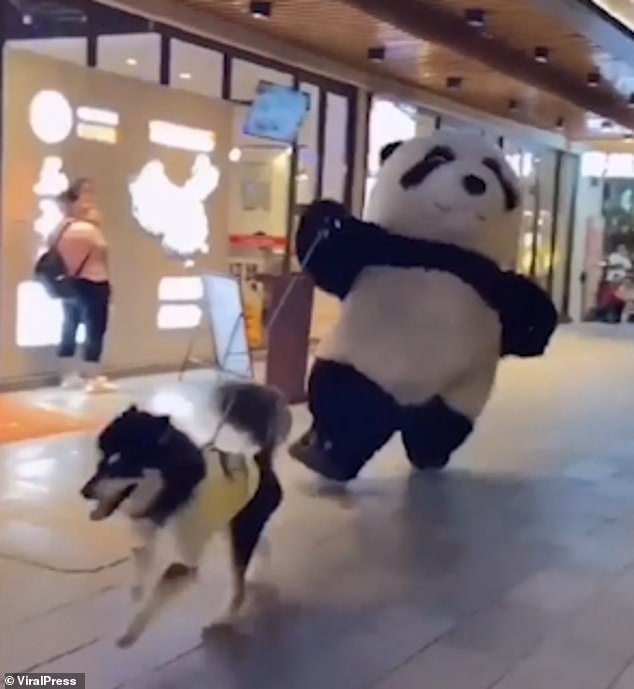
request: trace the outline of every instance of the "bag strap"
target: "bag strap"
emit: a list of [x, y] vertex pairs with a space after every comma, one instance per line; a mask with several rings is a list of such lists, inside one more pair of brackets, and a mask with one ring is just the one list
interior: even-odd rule
[[71, 277], [74, 278], [78, 278], [86, 265], [89, 259], [92, 254], [92, 249], [90, 249], [85, 256], [81, 262], [76, 270]]
[[61, 227], [58, 232], [53, 243], [51, 244], [50, 249], [55, 249], [58, 245], [62, 238], [65, 233], [76, 220], [73, 218], [65, 218], [63, 222]]
[[[66, 218], [60, 230], [59, 231], [55, 240], [50, 249], [55, 249], [65, 233], [72, 225], [77, 220], [74, 218]], [[70, 277], [74, 279], [79, 277], [91, 256], [93, 251], [92, 247], [86, 254], [75, 271]]]

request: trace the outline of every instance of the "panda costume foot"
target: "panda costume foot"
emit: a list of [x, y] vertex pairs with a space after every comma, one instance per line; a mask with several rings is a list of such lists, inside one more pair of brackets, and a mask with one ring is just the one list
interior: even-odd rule
[[473, 424], [467, 417], [452, 409], [438, 396], [428, 403], [423, 405], [406, 407], [403, 412], [402, 438], [410, 463], [416, 468], [423, 471], [435, 471], [442, 470], [449, 462], [453, 452], [461, 446], [472, 432]]
[[427, 456], [423, 458], [417, 458], [414, 462], [410, 457], [410, 462], [415, 469], [421, 472], [432, 473], [443, 470], [450, 462], [451, 456], [449, 455], [442, 457], [431, 457]]
[[318, 475], [330, 481], [341, 482], [347, 482], [354, 478], [356, 474], [352, 475], [345, 471], [345, 467], [341, 467], [335, 463], [329, 455], [326, 449], [320, 447], [316, 432], [311, 428], [293, 444], [289, 448], [289, 452], [290, 456]]

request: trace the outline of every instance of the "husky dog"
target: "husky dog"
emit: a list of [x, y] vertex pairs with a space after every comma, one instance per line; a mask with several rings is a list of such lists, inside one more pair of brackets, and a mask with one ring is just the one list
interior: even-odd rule
[[[288, 436], [291, 426], [291, 414], [281, 395], [276, 390], [248, 382], [229, 382], [219, 387], [216, 402], [221, 418], [236, 431], [246, 434], [257, 450], [253, 455], [226, 452], [215, 447], [199, 448], [165, 416], [156, 416], [132, 406], [111, 422], [100, 434], [97, 441], [100, 459], [95, 473], [81, 489], [84, 499], [97, 501], [90, 519], [104, 520], [117, 511], [127, 513], [139, 542], [132, 550], [135, 579], [132, 590], [137, 607], [118, 645], [124, 647], [133, 644], [165, 602], [194, 578], [206, 544], [215, 533], [227, 532], [231, 548], [233, 593], [223, 621], [228, 623], [239, 610], [244, 600], [246, 571], [266, 523], [281, 503], [282, 489], [273, 468], [273, 456], [277, 448]], [[168, 557], [158, 543], [166, 535], [170, 541], [171, 551]]]

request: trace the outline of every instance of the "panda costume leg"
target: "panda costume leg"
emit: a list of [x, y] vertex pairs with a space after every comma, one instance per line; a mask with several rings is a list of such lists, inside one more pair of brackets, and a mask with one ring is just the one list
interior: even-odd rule
[[396, 401], [373, 382], [349, 365], [325, 359], [317, 359], [313, 366], [308, 384], [309, 407], [313, 417], [312, 428], [290, 448], [290, 455], [326, 479], [344, 482], [354, 479], [368, 460], [384, 445], [398, 428], [400, 408]]
[[401, 424], [401, 432], [404, 445], [411, 464], [420, 470], [435, 470], [444, 468], [448, 463], [453, 453], [465, 442], [472, 432], [474, 424], [489, 398], [495, 377], [496, 363], [493, 359], [481, 367], [477, 374], [468, 377], [442, 394], [423, 404], [403, 408]]
[[409, 406], [404, 408], [401, 430], [403, 442], [408, 458], [412, 465], [421, 470], [443, 469], [448, 463], [453, 452], [467, 439], [473, 428], [473, 424], [467, 417], [451, 408], [442, 398], [437, 397], [425, 404], [417, 406]]

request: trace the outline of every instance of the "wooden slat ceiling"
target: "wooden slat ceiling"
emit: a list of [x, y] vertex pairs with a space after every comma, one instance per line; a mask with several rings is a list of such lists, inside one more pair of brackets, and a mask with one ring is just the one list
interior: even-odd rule
[[[256, 19], [249, 15], [249, 0], [173, 0], [179, 3], [218, 14], [225, 18], [255, 26], [278, 37], [357, 66], [373, 69], [479, 109], [546, 129], [555, 129], [560, 118], [564, 119], [567, 134], [573, 138], [595, 137], [602, 132], [588, 130], [588, 109], [563, 99], [552, 92], [530, 86], [478, 60], [460, 53], [460, 44], [449, 47], [423, 40], [352, 5], [366, 3], [352, 0], [350, 5], [338, 0], [275, 0], [270, 19]], [[634, 88], [634, 73], [631, 67], [614, 59], [604, 47], [594, 45], [589, 39], [535, 8], [526, 0], [434, 0], [383, 0], [384, 3], [412, 3], [412, 9], [439, 10], [462, 19], [466, 9], [477, 7], [485, 12], [485, 27], [480, 30], [489, 40], [530, 56], [538, 45], [550, 50], [548, 65], [535, 63], [535, 70], [556, 70], [584, 90], [589, 72], [601, 73], [603, 82], [599, 89], [604, 102], [608, 99], [625, 102]], [[368, 49], [385, 46], [386, 56], [382, 64], [368, 61]], [[449, 90], [446, 82], [449, 77], [462, 77], [460, 89]], [[509, 108], [511, 101], [519, 105], [515, 108]], [[607, 128], [602, 134], [610, 135]]]

